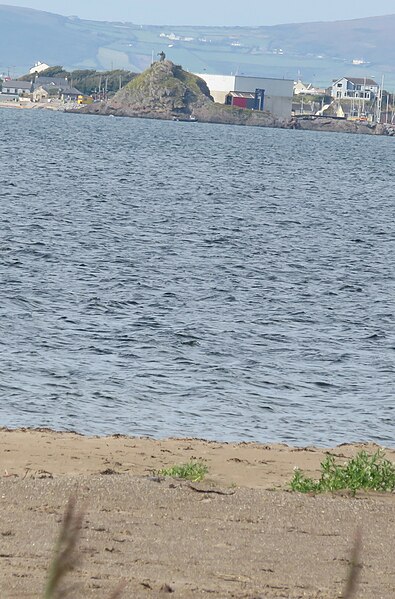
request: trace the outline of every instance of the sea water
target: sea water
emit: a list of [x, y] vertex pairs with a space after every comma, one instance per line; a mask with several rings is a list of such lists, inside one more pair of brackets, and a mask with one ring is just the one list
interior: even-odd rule
[[201, 437], [210, 439], [328, 445], [357, 439], [395, 446], [395, 286], [395, 140], [381, 137], [99, 117], [37, 111], [1, 110], [0, 263], [0, 424], [7, 427], [40, 426], [100, 435], [118, 433], [132, 435]]

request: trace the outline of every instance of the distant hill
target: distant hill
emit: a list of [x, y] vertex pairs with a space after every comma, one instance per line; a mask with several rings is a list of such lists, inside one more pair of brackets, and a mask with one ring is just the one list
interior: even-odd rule
[[152, 56], [164, 50], [169, 59], [191, 71], [229, 74], [234, 73], [272, 77], [301, 78], [319, 85], [329, 85], [332, 79], [346, 75], [375, 77], [378, 81], [385, 74], [385, 86], [391, 91], [395, 86], [395, 45], [392, 40], [395, 29], [395, 15], [344, 21], [291, 24], [275, 26], [245, 27], [140, 26], [132, 23], [91, 21], [28, 9], [0, 5], [0, 73], [10, 71], [11, 76], [22, 75], [37, 60], [53, 65], [61, 64], [68, 69], [126, 69], [132, 71], [143, 71], [151, 62]]

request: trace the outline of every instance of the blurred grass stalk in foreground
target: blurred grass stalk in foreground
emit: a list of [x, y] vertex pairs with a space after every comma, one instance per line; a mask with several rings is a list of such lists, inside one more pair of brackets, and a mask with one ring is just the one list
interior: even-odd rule
[[[63, 587], [63, 582], [68, 573], [72, 571], [77, 563], [78, 555], [77, 546], [80, 536], [84, 514], [84, 510], [78, 511], [76, 507], [76, 499], [73, 495], [69, 500], [65, 511], [59, 536], [55, 548], [55, 554], [50, 567], [44, 594], [44, 599], [65, 599], [77, 586]], [[342, 595], [342, 599], [352, 599], [355, 595], [357, 590], [359, 574], [361, 567], [360, 557], [362, 544], [360, 528], [356, 533], [355, 539], [349, 563], [349, 570]], [[121, 596], [126, 584], [124, 581], [115, 590], [108, 599], [119, 599]]]
[[[84, 514], [84, 510], [78, 511], [76, 507], [76, 499], [73, 495], [69, 500], [65, 511], [59, 536], [55, 548], [55, 554], [50, 567], [44, 594], [44, 599], [65, 599], [77, 586], [64, 587], [63, 582], [68, 573], [74, 569], [78, 559], [78, 553], [77, 546], [80, 536]], [[125, 586], [125, 583], [121, 583], [108, 599], [119, 599]]]

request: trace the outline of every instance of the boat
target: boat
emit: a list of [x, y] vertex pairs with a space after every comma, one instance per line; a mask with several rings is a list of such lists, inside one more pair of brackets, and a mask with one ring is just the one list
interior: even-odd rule
[[173, 121], [184, 122], [197, 122], [198, 119], [190, 114], [189, 117], [183, 116], [173, 115]]

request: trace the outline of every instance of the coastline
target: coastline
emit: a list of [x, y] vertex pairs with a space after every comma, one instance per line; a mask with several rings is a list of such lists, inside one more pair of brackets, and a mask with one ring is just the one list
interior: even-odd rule
[[[43, 428], [35, 429], [0, 429], [0, 446], [2, 450], [2, 468], [15, 477], [30, 477], [41, 471], [49, 472], [53, 477], [90, 475], [99, 474], [108, 468], [119, 474], [135, 476], [148, 476], [163, 468], [197, 459], [205, 462], [210, 470], [207, 479], [213, 483], [227, 486], [234, 485], [256, 489], [270, 489], [285, 490], [295, 468], [300, 468], [310, 476], [318, 476], [320, 464], [328, 453], [341, 460], [350, 458], [362, 449], [372, 453], [380, 447], [373, 443], [361, 443], [343, 444], [333, 448], [320, 448], [312, 446], [302, 448], [280, 443], [266, 444], [255, 442], [223, 442], [189, 438], [152, 439], [147, 437], [107, 436], [87, 436], [72, 432], [58, 432]], [[395, 462], [395, 449], [384, 449], [389, 459]]]
[[51, 101], [51, 103], [43, 104], [45, 103], [23, 102], [0, 102], [0, 108], [20, 110], [32, 110], [37, 111], [48, 110], [53, 111], [68, 112], [67, 105], [60, 101]]
[[[296, 465], [315, 477], [321, 460], [328, 450], [342, 460], [362, 449], [373, 452], [379, 448], [371, 444], [342, 445], [329, 450], [310, 447], [301, 449], [280, 444], [266, 445], [255, 443], [222, 443], [191, 439], [153, 439], [116, 436], [108, 437], [86, 437], [73, 433], [58, 433], [45, 429], [1, 430], [0, 437], [2, 462], [0, 536], [2, 542], [0, 580], [3, 598], [19, 597], [39, 599], [67, 500], [73, 494], [85, 512], [77, 566], [66, 582], [78, 587], [72, 597], [107, 599], [122, 580], [126, 587], [121, 597], [160, 598], [170, 593], [182, 599], [210, 597], [217, 599], [238, 598], [261, 599], [288, 598], [332, 599], [342, 592], [348, 575], [351, 550], [357, 528], [361, 531], [363, 547], [358, 599], [387, 598], [393, 597], [394, 579], [392, 557], [395, 547], [391, 523], [395, 521], [395, 495], [374, 493], [309, 495], [287, 492], [287, 486]], [[210, 471], [202, 484], [158, 477], [154, 473], [160, 468], [188, 461], [194, 458], [204, 460]], [[395, 461], [393, 449], [386, 452], [388, 458]]]
[[[208, 106], [198, 107], [192, 110], [191, 115], [196, 122], [208, 124], [217, 124], [293, 130], [304, 131], [313, 131], [395, 137], [395, 125], [387, 124], [376, 124], [323, 117], [310, 116], [306, 117], [297, 117], [291, 116], [287, 119], [278, 119], [268, 113], [234, 108], [231, 112], [228, 107], [214, 103]], [[148, 110], [138, 111], [126, 105], [119, 104], [115, 105], [102, 102], [98, 104], [89, 105], [76, 110], [72, 109], [66, 112], [103, 116], [138, 118], [144, 118], [154, 120], [164, 120], [171, 121], [176, 120], [171, 112], [163, 112]]]
[[[274, 119], [265, 113], [253, 113], [249, 115], [243, 115], [241, 108], [236, 116], [231, 116], [225, 111], [221, 111], [222, 106], [216, 105], [220, 109], [212, 114], [206, 111], [196, 111], [196, 121], [200, 123], [233, 125], [238, 126], [247, 126], [304, 131], [313, 131], [395, 137], [395, 125], [385, 124], [375, 125], [322, 117], [291, 117], [287, 120]], [[144, 118], [152, 120], [187, 121], [189, 119], [174, 119], [171, 115], [150, 113], [145, 111], [139, 113], [125, 109], [116, 110], [103, 104], [69, 108], [62, 103], [44, 104], [20, 104], [0, 103], [0, 108], [20, 110], [46, 110], [62, 112], [70, 114], [78, 114], [104, 116], [112, 116], [134, 118]]]

